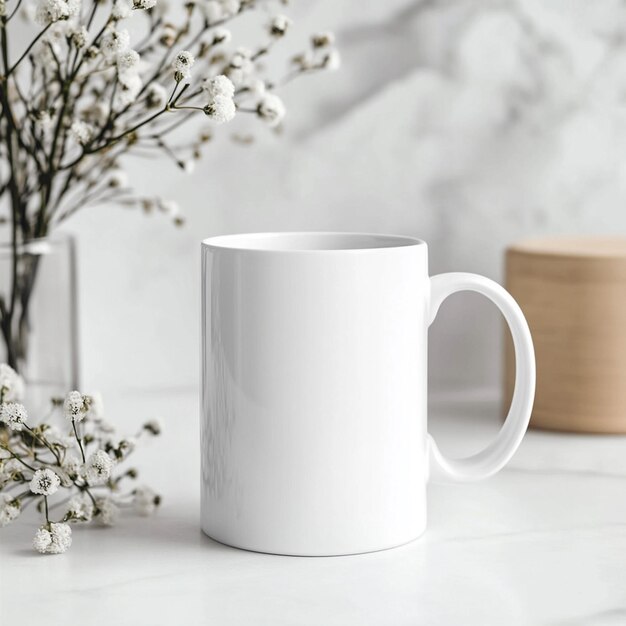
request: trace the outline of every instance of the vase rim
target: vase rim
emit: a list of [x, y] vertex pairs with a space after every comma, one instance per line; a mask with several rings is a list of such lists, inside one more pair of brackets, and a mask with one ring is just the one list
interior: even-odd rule
[[[18, 243], [18, 249], [22, 252], [28, 252], [36, 254], [45, 254], [51, 252], [52, 249], [61, 245], [72, 245], [74, 238], [72, 234], [67, 232], [55, 232], [43, 237], [37, 237]], [[12, 251], [13, 245], [11, 241], [0, 241], [0, 254]]]

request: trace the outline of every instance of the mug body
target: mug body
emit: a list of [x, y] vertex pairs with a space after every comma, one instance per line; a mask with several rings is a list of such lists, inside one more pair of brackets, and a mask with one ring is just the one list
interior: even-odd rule
[[295, 555], [337, 555], [381, 550], [411, 541], [422, 533], [426, 524], [427, 444], [426, 440], [427, 326], [429, 287], [426, 244], [406, 237], [333, 233], [278, 233], [216, 237], [202, 243], [201, 519], [204, 532], [221, 543], [256, 551]]

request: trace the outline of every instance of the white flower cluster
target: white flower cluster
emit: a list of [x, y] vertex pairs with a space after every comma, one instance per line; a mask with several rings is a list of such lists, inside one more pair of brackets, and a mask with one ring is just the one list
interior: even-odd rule
[[47, 26], [53, 23], [63, 20], [67, 20], [77, 14], [80, 10], [81, 4], [80, 0], [39, 0], [36, 10], [35, 18], [38, 23], [43, 26]]
[[[126, 107], [135, 101], [142, 89], [143, 83], [139, 72], [141, 59], [139, 53], [130, 47], [130, 35], [128, 29], [118, 29], [113, 25], [108, 27], [101, 39], [100, 48], [106, 60], [115, 65], [117, 72], [116, 77], [117, 81], [113, 106], [116, 110]], [[128, 3], [118, 2], [114, 7], [115, 20], [119, 20], [126, 16], [126, 9], [129, 13], [132, 9]]]
[[277, 38], [283, 37], [292, 24], [292, 20], [288, 17], [284, 15], [276, 15], [270, 22], [268, 28], [270, 35]]
[[80, 422], [87, 416], [89, 409], [89, 402], [88, 397], [84, 395], [80, 392], [75, 390], [68, 393], [64, 402], [64, 408], [65, 416], [71, 421], [76, 422]]
[[[23, 381], [13, 369], [6, 365], [0, 365], [0, 382], [3, 398], [0, 403], [0, 527], [8, 525], [20, 516], [24, 502], [32, 498], [38, 501], [38, 510], [45, 514], [45, 524], [38, 529], [33, 540], [33, 548], [42, 554], [61, 554], [69, 548], [72, 542], [70, 523], [96, 523], [106, 526], [112, 526], [120, 515], [120, 506], [131, 508], [136, 514], [144, 516], [154, 513], [161, 501], [160, 496], [147, 486], [139, 486], [122, 493], [122, 480], [135, 480], [139, 473], [133, 467], [114, 473], [119, 465], [125, 462], [134, 451], [141, 435], [159, 435], [163, 427], [158, 420], [150, 420], [144, 423], [135, 437], [117, 437], [113, 426], [105, 420], [102, 398], [98, 393], [84, 394], [79, 391], [70, 391], [64, 399], [53, 399], [53, 406], [62, 407], [64, 414], [71, 425], [68, 432], [57, 426], [48, 424], [27, 425], [26, 409], [15, 400], [22, 397], [24, 389]], [[50, 517], [53, 508], [64, 502], [49, 503], [64, 490], [67, 495], [62, 517], [55, 520]], [[27, 491], [10, 492], [17, 485], [28, 487]]]
[[81, 472], [88, 484], [92, 486], [102, 485], [109, 479], [114, 463], [110, 456], [103, 450], [98, 450], [90, 456]]
[[50, 496], [56, 493], [61, 483], [59, 476], [49, 468], [37, 470], [34, 474], [29, 485], [31, 491], [35, 494], [46, 496]]
[[203, 82], [203, 91], [208, 95], [208, 102], [203, 109], [205, 114], [211, 119], [218, 123], [228, 122], [234, 118], [236, 111], [236, 106], [234, 100], [235, 88], [231, 80], [224, 75], [218, 75]]
[[154, 8], [157, 4], [157, 0], [115, 0], [112, 10], [111, 16], [114, 21], [122, 20], [128, 18], [131, 14], [133, 10], [148, 10]]
[[254, 70], [254, 64], [252, 58], [253, 54], [252, 51], [244, 47], [238, 47], [231, 56], [229, 62], [226, 72], [228, 76], [235, 85], [241, 85], [248, 79], [249, 79]]
[[33, 542], [33, 546], [35, 550], [43, 554], [60, 554], [66, 552], [72, 543], [72, 534], [71, 527], [65, 523], [50, 523], [45, 526], [40, 527], [37, 531]]
[[191, 69], [195, 62], [195, 57], [189, 50], [182, 50], [177, 55], [173, 63], [174, 71], [174, 77], [177, 83], [191, 78]]
[[129, 0], [115, 0], [113, 6], [111, 14], [112, 19], [116, 21], [122, 20], [128, 18], [131, 14], [133, 6]]
[[0, 527], [6, 526], [17, 518], [21, 512], [21, 507], [19, 501], [16, 500], [9, 496], [4, 494], [0, 494]]
[[16, 478], [21, 476], [21, 472], [24, 467], [17, 459], [10, 457], [12, 458], [6, 458], [0, 459], [0, 490], [7, 485], [16, 479]]
[[22, 400], [24, 396], [25, 387], [23, 378], [12, 368], [6, 364], [0, 364], [0, 402], [18, 402]]
[[100, 497], [96, 499], [96, 505], [95, 516], [97, 521], [104, 526], [113, 526], [117, 521], [120, 513], [119, 508], [112, 497]]
[[258, 103], [257, 108], [257, 113], [261, 119], [267, 123], [271, 127], [276, 127], [281, 123], [286, 114], [286, 110], [283, 102], [279, 97], [273, 94], [265, 94]]
[[341, 59], [339, 53], [333, 46], [335, 42], [335, 35], [331, 32], [321, 32], [311, 36], [311, 41], [312, 51], [301, 53], [293, 57], [292, 62], [302, 71], [321, 70], [334, 71], [339, 69], [341, 64]]
[[148, 10], [154, 8], [157, 4], [156, 0], [133, 0], [133, 8], [136, 9]]
[[133, 494], [133, 507], [138, 514], [142, 516], [149, 516], [153, 514], [160, 503], [160, 497], [151, 488], [143, 486], [136, 489]]
[[4, 422], [10, 429], [19, 431], [26, 424], [27, 418], [27, 413], [25, 408], [22, 404], [14, 402], [7, 402], [0, 405], [0, 422]]
[[158, 83], [151, 83], [146, 90], [146, 104], [148, 108], [157, 109], [161, 109], [166, 105], [168, 96], [165, 88]]
[[94, 130], [92, 126], [86, 122], [81, 120], [74, 120], [70, 128], [70, 134], [75, 142], [83, 146], [88, 145], [94, 134]]

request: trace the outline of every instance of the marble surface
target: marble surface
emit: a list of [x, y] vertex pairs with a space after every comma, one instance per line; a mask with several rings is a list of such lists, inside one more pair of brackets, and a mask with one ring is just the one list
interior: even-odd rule
[[[36, 525], [34, 517], [0, 530], [0, 624], [119, 625], [203, 624], [236, 625], [457, 625], [521, 625], [598, 626], [626, 624], [626, 438], [614, 436], [582, 436], [530, 431], [510, 465], [490, 480], [469, 485], [434, 483], [429, 486], [429, 528], [423, 537], [407, 546], [368, 555], [327, 558], [278, 557], [235, 550], [216, 543], [201, 534], [198, 522], [198, 472], [197, 401], [194, 391], [121, 395], [107, 409], [112, 419], [124, 419], [130, 431], [146, 417], [161, 414], [169, 431], [144, 449], [137, 460], [149, 482], [165, 496], [162, 508], [153, 519], [124, 518], [116, 529], [75, 528], [73, 546], [66, 555], [40, 557], [29, 548]], [[445, 452], [462, 455], [480, 448], [499, 427], [497, 406], [492, 400], [464, 397], [431, 401], [431, 429]]]

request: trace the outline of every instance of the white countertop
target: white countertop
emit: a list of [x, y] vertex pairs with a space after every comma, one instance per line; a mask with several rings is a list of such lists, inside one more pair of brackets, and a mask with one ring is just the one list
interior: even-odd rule
[[[167, 432], [136, 456], [146, 482], [164, 494], [163, 508], [152, 518], [125, 517], [115, 529], [74, 527], [74, 544], [64, 556], [39, 556], [29, 547], [38, 522], [32, 514], [0, 531], [0, 624], [155, 626], [162, 624], [263, 625], [385, 625], [581, 625], [601, 626], [626, 623], [626, 437], [563, 435], [531, 430], [510, 465], [494, 478], [475, 484], [432, 484], [429, 488], [429, 525], [426, 534], [410, 545], [383, 552], [350, 557], [310, 558], [270, 556], [232, 549], [211, 541], [199, 531], [197, 402], [195, 394], [182, 392], [117, 398], [107, 404], [118, 406], [130, 429], [157, 413], [165, 418]], [[497, 410], [493, 403], [475, 401], [438, 403], [431, 408], [431, 429], [445, 452], [463, 454], [477, 450], [498, 429]]]

